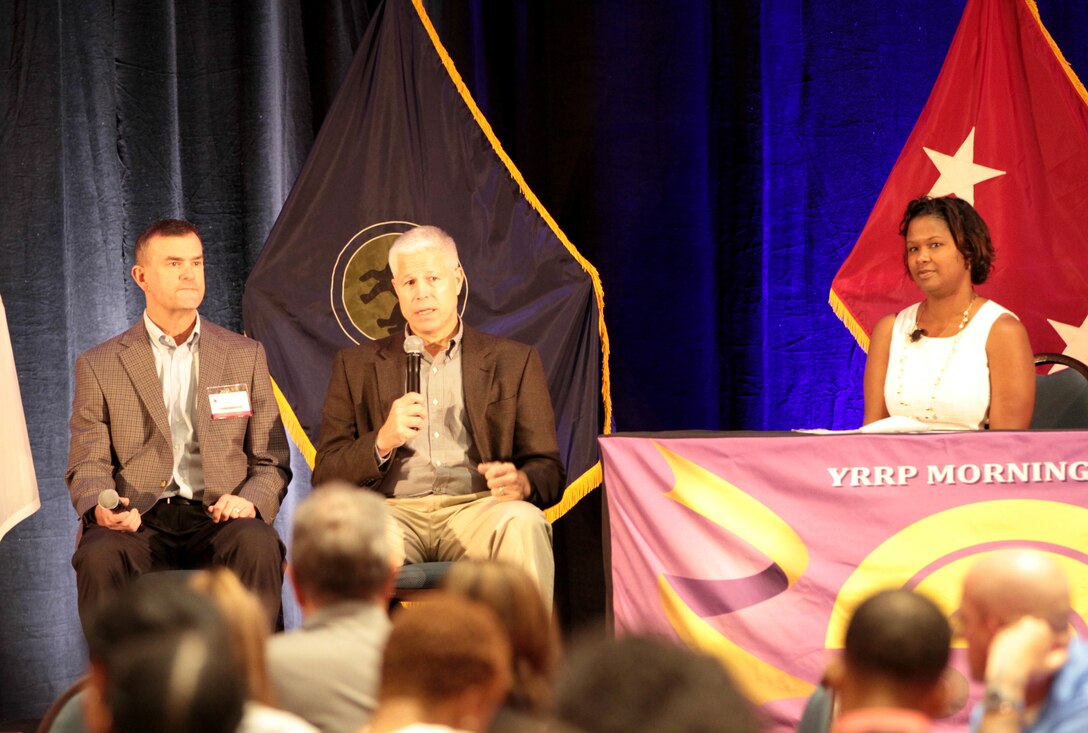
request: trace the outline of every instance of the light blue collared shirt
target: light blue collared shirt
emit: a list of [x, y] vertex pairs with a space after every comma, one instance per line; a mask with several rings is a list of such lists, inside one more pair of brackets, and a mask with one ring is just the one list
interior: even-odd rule
[[192, 334], [180, 345], [153, 323], [145, 311], [144, 321], [152, 348], [157, 374], [162, 385], [163, 402], [166, 408], [171, 435], [173, 458], [172, 484], [163, 491], [162, 496], [176, 495], [190, 499], [202, 499], [204, 488], [202, 459], [194, 428], [197, 387], [199, 383], [199, 351], [200, 319], [198, 314]]

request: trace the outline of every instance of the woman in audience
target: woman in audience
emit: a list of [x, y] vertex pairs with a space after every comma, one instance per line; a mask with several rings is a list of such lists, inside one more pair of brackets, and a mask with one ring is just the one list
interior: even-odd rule
[[555, 678], [560, 659], [560, 645], [558, 632], [536, 583], [519, 567], [498, 561], [462, 561], [454, 564], [444, 582], [445, 590], [482, 603], [492, 609], [507, 632], [511, 645], [512, 688], [490, 731], [520, 730], [530, 723], [530, 718], [543, 719], [552, 713]]
[[510, 646], [505, 633], [491, 609], [479, 603], [448, 593], [436, 593], [423, 602], [398, 611], [393, 618], [393, 625], [383, 658], [377, 708], [366, 733], [484, 733], [510, 688]]
[[1034, 402], [1034, 361], [1026, 330], [1013, 313], [977, 293], [974, 287], [987, 281], [994, 256], [988, 227], [970, 203], [953, 197], [922, 198], [909, 202], [900, 226], [905, 245], [903, 258], [907, 273], [925, 296], [921, 302], [881, 319], [873, 330], [864, 379], [865, 412], [864, 424], [874, 431], [1021, 429], [1029, 428]]
[[317, 733], [317, 729], [295, 715], [275, 708], [265, 662], [265, 646], [269, 633], [267, 615], [256, 596], [246, 589], [232, 572], [224, 566], [196, 572], [189, 582], [191, 588], [211, 600], [226, 622], [231, 654], [245, 674], [248, 696], [242, 721], [236, 733]]

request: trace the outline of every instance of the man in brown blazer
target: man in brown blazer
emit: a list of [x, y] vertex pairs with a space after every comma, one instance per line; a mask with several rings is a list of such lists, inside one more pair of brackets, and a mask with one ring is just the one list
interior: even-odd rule
[[98, 601], [145, 571], [226, 564], [259, 596], [273, 620], [279, 610], [284, 547], [272, 526], [290, 478], [288, 445], [273, 394], [263, 347], [258, 343], [199, 318], [197, 309], [204, 296], [203, 252], [199, 234], [189, 222], [171, 219], [154, 222], [137, 239], [132, 276], [145, 294], [145, 316], [129, 330], [87, 351], [76, 360], [67, 481], [74, 506], [82, 524], [74, 559], [81, 621]]
[[521, 566], [536, 578], [546, 598], [551, 599], [554, 573], [550, 526], [540, 509], [556, 503], [564, 486], [564, 469], [559, 459], [551, 401], [540, 357], [532, 347], [479, 332], [460, 322], [456, 303], [465, 279], [452, 237], [436, 227], [424, 226], [399, 236], [388, 254], [394, 287], [410, 334], [423, 340], [420, 392], [405, 391], [405, 332], [341, 351], [335, 359], [325, 404], [313, 478], [315, 486], [338, 479], [383, 493], [400, 537], [392, 552], [409, 563], [466, 557], [506, 560]]

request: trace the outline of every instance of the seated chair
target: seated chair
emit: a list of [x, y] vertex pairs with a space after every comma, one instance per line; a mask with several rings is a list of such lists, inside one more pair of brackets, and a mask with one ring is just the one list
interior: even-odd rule
[[88, 676], [83, 676], [78, 679], [70, 686], [60, 694], [47, 710], [36, 729], [37, 733], [85, 733], [85, 729], [82, 716], [82, 694], [88, 683]]
[[439, 587], [453, 563], [449, 561], [438, 561], [403, 565], [399, 570], [395, 581], [394, 602], [422, 600], [416, 597]]
[[1069, 367], [1051, 374], [1037, 374], [1035, 405], [1030, 429], [1088, 429], [1088, 365], [1072, 357], [1055, 353], [1040, 353], [1035, 355], [1035, 365], [1060, 364]]

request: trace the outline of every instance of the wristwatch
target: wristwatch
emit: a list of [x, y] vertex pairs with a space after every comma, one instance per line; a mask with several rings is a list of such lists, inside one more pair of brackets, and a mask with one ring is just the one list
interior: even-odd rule
[[1024, 709], [1024, 701], [1021, 697], [996, 687], [987, 687], [983, 702], [983, 707], [985, 714], [1009, 714], [1014, 715], [1018, 718], [1022, 716]]

